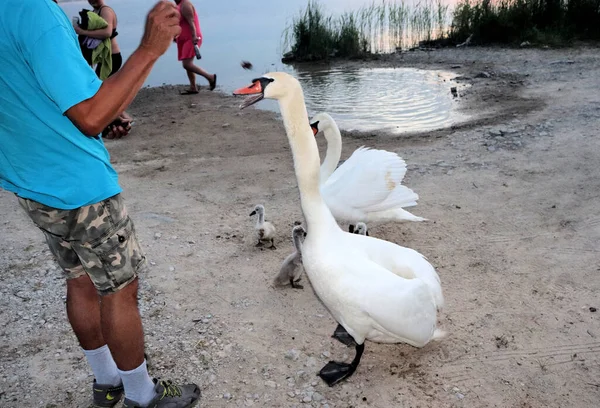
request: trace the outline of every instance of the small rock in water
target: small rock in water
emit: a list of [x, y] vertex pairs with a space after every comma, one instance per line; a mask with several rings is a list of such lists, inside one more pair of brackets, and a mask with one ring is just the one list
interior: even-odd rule
[[229, 123], [225, 123], [221, 125], [223, 126], [221, 127], [226, 128], [230, 126], [230, 124]]
[[457, 89], [456, 87], [451, 87], [451, 95], [452, 93], [453, 97], [457, 97], [458, 96]]
[[492, 75], [487, 72], [483, 71], [475, 75], [475, 78], [490, 78], [491, 76]]

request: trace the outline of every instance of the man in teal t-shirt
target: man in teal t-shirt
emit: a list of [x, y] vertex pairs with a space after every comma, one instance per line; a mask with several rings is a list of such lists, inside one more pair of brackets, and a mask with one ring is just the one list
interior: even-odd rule
[[166, 1], [159, 2], [149, 13], [145, 32], [140, 45], [120, 71], [102, 83], [84, 59], [69, 19], [53, 0], [0, 0], [0, 186], [16, 194], [20, 204], [44, 234], [47, 242], [67, 278], [67, 312], [69, 320], [94, 374], [93, 399], [97, 406], [111, 407], [117, 404], [124, 392], [126, 407], [189, 407], [199, 399], [201, 393], [195, 384], [178, 386], [162, 381], [152, 381], [146, 369], [142, 324], [137, 306], [138, 272], [146, 261], [136, 238], [133, 224], [120, 195], [121, 189], [99, 133], [129, 105], [143, 84], [156, 60], [165, 52], [179, 31], [179, 14], [174, 5]]

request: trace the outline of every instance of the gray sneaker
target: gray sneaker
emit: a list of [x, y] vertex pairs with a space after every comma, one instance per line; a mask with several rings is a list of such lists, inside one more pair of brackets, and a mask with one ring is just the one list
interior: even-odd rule
[[126, 398], [123, 404], [124, 408], [189, 408], [194, 406], [200, 398], [201, 394], [199, 387], [195, 384], [188, 384], [180, 386], [176, 385], [169, 381], [154, 379], [156, 396], [153, 399], [148, 405], [143, 406], [134, 401], [130, 400]]
[[107, 385], [98, 384], [94, 378], [93, 389], [93, 405], [96, 407], [103, 407], [112, 408], [120, 401], [123, 394], [124, 390], [122, 385], [117, 386]]

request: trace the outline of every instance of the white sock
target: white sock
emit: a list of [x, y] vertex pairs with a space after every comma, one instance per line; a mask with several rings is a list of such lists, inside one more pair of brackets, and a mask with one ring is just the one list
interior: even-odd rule
[[97, 383], [103, 385], [117, 386], [121, 384], [121, 379], [117, 370], [117, 367], [114, 361], [107, 345], [106, 345], [94, 350], [83, 350], [84, 353], [95, 377]]
[[155, 385], [149, 375], [147, 370], [146, 359], [140, 366], [130, 371], [125, 371], [117, 370], [122, 380], [125, 391], [126, 398], [131, 400], [142, 406], [148, 405], [155, 396], [155, 392], [154, 389]]

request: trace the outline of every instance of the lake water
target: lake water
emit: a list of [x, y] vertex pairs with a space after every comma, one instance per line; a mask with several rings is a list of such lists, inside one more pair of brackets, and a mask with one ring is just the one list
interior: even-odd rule
[[[296, 76], [302, 83], [306, 96], [307, 107], [310, 115], [323, 111], [329, 112], [343, 129], [368, 130], [386, 128], [396, 132], [433, 129], [451, 124], [453, 120], [453, 101], [450, 92], [451, 74], [411, 69], [312, 70], [304, 68], [298, 71], [280, 62], [283, 49], [283, 31], [289, 22], [306, 4], [306, 0], [265, 0], [254, 2], [245, 0], [209, 1], [193, 0], [198, 12], [203, 36], [202, 59], [197, 63], [208, 71], [217, 73], [219, 90], [229, 93], [235, 89], [248, 84], [253, 78], [270, 71], [286, 71]], [[118, 41], [125, 59], [139, 46], [147, 13], [156, 2], [147, 0], [112, 0], [106, 3], [113, 7], [118, 17]], [[187, 84], [187, 76], [177, 59], [177, 50], [174, 44], [155, 65], [145, 84], [150, 87], [165, 84]], [[326, 0], [322, 2], [330, 12], [355, 9], [371, 2], [363, 0]], [[58, 2], [69, 17], [77, 15], [82, 8], [91, 8], [86, 1]], [[264, 109], [279, 110], [273, 101], [265, 101], [255, 106]], [[253, 71], [246, 71], [239, 65], [243, 59], [253, 63]], [[204, 85], [204, 78], [198, 77], [198, 84]]]

